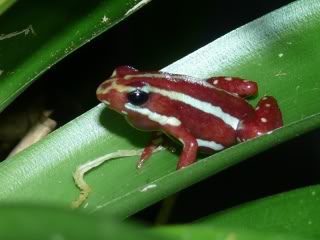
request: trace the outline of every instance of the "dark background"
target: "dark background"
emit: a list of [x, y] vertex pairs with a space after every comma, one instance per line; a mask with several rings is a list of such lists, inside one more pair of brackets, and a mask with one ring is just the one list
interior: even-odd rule
[[[61, 61], [38, 81], [34, 89], [39, 88], [46, 96], [46, 101], [50, 108], [55, 109], [55, 117], [61, 125], [96, 105], [97, 101], [94, 94], [98, 85], [110, 76], [115, 67], [122, 65], [130, 65], [138, 69], [147, 70], [156, 70], [164, 67], [209, 43], [232, 30], [245, 24], [273, 10], [292, 2], [288, 0], [261, 1], [257, 2], [245, 1], [224, 1], [218, 0], [214, 1], [202, 0], [198, 1], [168, 0], [152, 0], [150, 3], [134, 14]], [[74, 91], [75, 84], [79, 91]]]
[[[286, 0], [250, 1], [219, 1], [154, 0], [146, 6], [131, 16], [61, 61], [29, 88], [15, 103], [11, 105], [9, 109], [19, 109], [26, 98], [37, 96], [44, 100], [46, 108], [54, 110], [53, 117], [60, 126], [98, 104], [95, 95], [96, 86], [111, 74], [113, 69], [119, 65], [130, 65], [139, 69], [150, 70], [160, 69], [220, 37], [228, 32], [292, 1]], [[319, 152], [316, 145], [319, 138], [319, 130], [308, 134], [260, 154], [191, 187], [164, 201], [148, 208], [132, 217], [148, 223], [161, 222], [167, 222], [171, 223], [191, 221], [207, 215], [239, 204], [251, 200], [303, 186], [319, 183]], [[168, 214], [160, 222], [158, 217], [165, 212], [165, 207], [172, 207]]]

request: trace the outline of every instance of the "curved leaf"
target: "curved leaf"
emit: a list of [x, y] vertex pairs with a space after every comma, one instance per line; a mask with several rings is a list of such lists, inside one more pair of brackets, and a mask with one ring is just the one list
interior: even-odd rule
[[320, 185], [317, 185], [309, 187], [303, 188], [285, 193], [280, 194], [244, 204], [226, 211], [203, 218], [200, 223], [204, 224], [217, 226], [217, 225], [240, 228], [245, 228], [259, 231], [274, 232], [280, 232], [312, 237], [319, 238], [320, 234], [319, 223], [320, 225]]
[[144, 0], [139, 1], [135, 0], [89, 1], [81, 2], [75, 0], [62, 2], [45, 2], [39, 1], [19, 1], [8, 11], [0, 17], [0, 112], [22, 91], [38, 77], [44, 72], [64, 57], [102, 33], [137, 10], [150, 1]]
[[2, 14], [12, 6], [16, 1], [17, 0], [2, 0], [0, 3], [0, 15]]
[[192, 240], [202, 239], [223, 240], [227, 239], [248, 240], [257, 240], [255, 239], [264, 240], [298, 240], [304, 240], [318, 239], [312, 237], [302, 236], [290, 234], [279, 233], [260, 231], [255, 231], [250, 229], [232, 228], [227, 228], [219, 226], [193, 225], [179, 225], [171, 227], [164, 227], [152, 230], [160, 235], [174, 237], [174, 239], [181, 240], [185, 239]]
[[0, 239], [7, 239], [71, 239], [77, 240], [82, 239], [138, 239], [172, 239], [168, 237], [164, 238], [157, 237], [157, 235], [149, 232], [142, 231], [141, 227], [137, 225], [129, 224], [113, 220], [105, 217], [95, 216], [88, 216], [88, 214], [82, 214], [57, 208], [48, 208], [36, 206], [11, 206], [11, 207], [1, 205], [0, 210], [1, 217], [0, 222]]
[[[112, 161], [89, 173], [86, 179], [94, 189], [83, 209], [90, 212], [102, 211], [125, 217], [167, 196], [218, 172], [272, 146], [316, 128], [320, 125], [320, 109], [317, 103], [320, 99], [320, 75], [318, 68], [320, 61], [319, 46], [320, 30], [320, 5], [318, 1], [302, 0], [289, 5], [242, 27], [230, 33], [170, 66], [165, 70], [203, 77], [220, 74], [240, 76], [258, 81], [260, 88], [259, 98], [265, 94], [276, 96], [278, 100], [284, 116], [285, 126], [268, 135], [237, 145], [200, 161], [181, 171], [174, 171], [178, 155], [166, 151], [156, 154], [139, 172], [135, 167], [137, 158], [130, 158]], [[0, 165], [0, 198], [2, 202], [23, 202], [42, 203], [68, 206], [80, 193], [72, 181], [72, 174], [78, 165], [110, 152], [120, 149], [140, 148], [147, 142], [148, 134], [134, 130], [116, 113], [105, 109], [104, 105], [100, 105], [56, 131], [44, 140]], [[257, 98], [251, 102], [256, 104]]]
[[211, 239], [215, 240], [236, 239], [244, 239], [248, 240], [252, 239], [270, 240], [268, 239], [295, 240], [309, 240], [318, 238], [304, 237], [279, 233], [274, 233], [233, 228], [226, 228], [218, 226], [213, 227], [209, 226], [192, 224], [169, 227], [164, 227], [149, 229], [136, 224], [120, 222], [100, 215], [89, 215], [64, 209], [35, 206], [0, 206], [0, 212], [1, 216], [0, 223], [0, 235], [1, 239], [68, 239], [127, 239], [191, 239]]

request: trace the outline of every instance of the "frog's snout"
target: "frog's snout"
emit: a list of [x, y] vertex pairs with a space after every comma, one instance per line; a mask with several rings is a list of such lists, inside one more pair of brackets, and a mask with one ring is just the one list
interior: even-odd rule
[[101, 101], [105, 100], [105, 99], [111, 88], [111, 81], [107, 81], [109, 80], [106, 81], [99, 85], [99, 87], [97, 89], [96, 94], [99, 101]]

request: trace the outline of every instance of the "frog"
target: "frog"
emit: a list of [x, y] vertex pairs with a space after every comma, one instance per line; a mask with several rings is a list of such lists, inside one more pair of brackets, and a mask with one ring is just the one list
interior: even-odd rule
[[139, 130], [154, 132], [154, 136], [150, 143], [145, 147], [138, 164], [139, 168], [151, 156], [154, 149], [163, 142], [163, 134], [178, 141], [182, 144], [182, 149], [176, 169], [180, 170], [196, 162], [198, 152], [210, 154], [223, 150], [234, 145], [263, 135], [283, 126], [282, 114], [276, 99], [271, 96], [263, 96], [257, 104], [255, 108], [249, 104], [246, 98], [256, 96], [258, 92], [258, 86], [256, 82], [237, 77], [223, 76], [216, 76], [205, 78], [199, 78], [191, 76], [160, 71], [140, 71], [130, 66], [119, 66], [113, 72], [110, 78], [100, 84], [96, 92], [97, 98], [109, 108], [123, 115], [131, 126]]

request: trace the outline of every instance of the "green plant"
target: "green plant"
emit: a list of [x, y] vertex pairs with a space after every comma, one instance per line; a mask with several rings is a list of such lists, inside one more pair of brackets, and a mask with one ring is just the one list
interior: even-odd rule
[[[234, 31], [169, 66], [164, 70], [203, 77], [220, 74], [241, 76], [251, 79], [257, 79], [261, 90], [259, 96], [267, 93], [275, 96], [278, 100], [284, 115], [285, 126], [271, 134], [243, 143], [204, 159], [182, 171], [174, 172], [177, 155], [166, 151], [155, 154], [139, 173], [135, 168], [135, 159], [131, 158], [113, 161], [88, 174], [86, 178], [93, 190], [83, 211], [107, 213], [123, 218], [132, 214], [167, 196], [204, 179], [268, 148], [318, 127], [320, 123], [318, 102], [319, 98], [319, 74], [317, 70], [320, 60], [318, 51], [320, 34], [319, 24], [320, 8], [317, 1], [298, 1]], [[2, 202], [42, 204], [60, 206], [69, 206], [79, 193], [72, 180], [71, 175], [78, 165], [108, 152], [112, 152], [118, 149], [129, 149], [142, 147], [148, 139], [148, 135], [132, 129], [121, 117], [99, 105], [56, 131], [44, 140], [0, 165], [0, 198]], [[80, 28], [87, 37], [74, 46], [78, 47], [107, 28], [103, 23], [104, 15], [104, 5], [100, 8], [94, 8], [94, 19], [78, 18], [58, 35], [54, 33], [58, 40], [52, 41], [53, 35], [48, 35], [43, 47], [36, 51], [32, 58], [8, 60], [5, 69], [13, 69], [2, 73], [0, 84], [0, 104], [2, 109], [6, 106], [29, 84], [40, 74], [75, 47], [67, 45]], [[273, 237], [272, 232], [286, 232], [287, 228], [279, 224], [267, 229], [267, 222], [260, 221], [264, 216], [253, 218], [256, 223], [248, 224], [237, 219], [248, 219], [245, 206], [244, 214], [239, 211], [225, 215], [226, 220], [218, 216], [214, 222], [225, 225], [226, 231], [217, 227], [223, 234], [217, 237], [230, 237], [230, 231], [239, 228], [247, 234], [254, 237], [263, 235], [267, 240], [269, 235], [264, 235], [265, 230]], [[290, 222], [291, 231], [299, 240], [299, 235], [311, 238], [320, 235], [316, 228], [297, 228], [302, 225], [300, 221]], [[319, 200], [318, 196], [319, 186], [315, 186], [311, 189], [302, 189], [298, 198], [308, 199], [312, 196], [309, 206], [314, 207]], [[319, 222], [317, 215], [310, 215], [307, 225], [316, 226]], [[123, 18], [133, 4], [130, 8], [113, 11], [120, 14], [114, 23]], [[57, 56], [48, 59], [42, 58], [54, 53], [53, 49], [57, 49]], [[248, 226], [253, 228], [260, 233], [246, 233]], [[156, 186], [148, 191], [141, 191], [149, 184]], [[286, 215], [279, 219], [280, 224], [287, 221]], [[311, 208], [307, 207], [300, 210], [307, 214]], [[290, 211], [290, 217], [294, 218], [296, 212]], [[24, 57], [32, 50], [25, 49]], [[259, 98], [250, 100], [253, 105]], [[180, 233], [184, 232], [178, 228], [175, 234]], [[37, 57], [44, 61], [34, 62]], [[114, 1], [115, 6], [124, 6]], [[279, 239], [287, 239], [280, 234]], [[91, 26], [99, 25], [97, 30]], [[230, 230], [229, 225], [237, 227]], [[18, 44], [13, 41], [7, 44]], [[235, 217], [238, 212], [240, 217]]]

